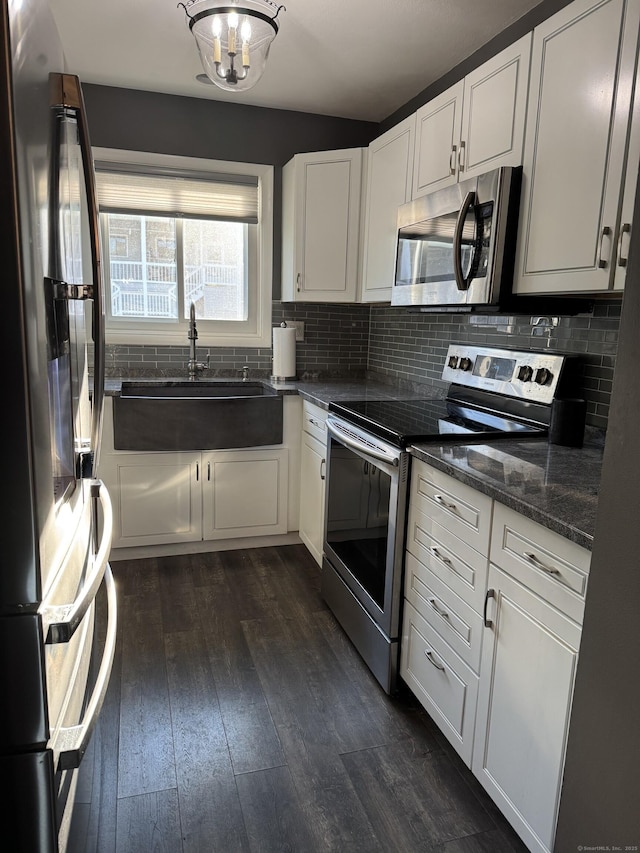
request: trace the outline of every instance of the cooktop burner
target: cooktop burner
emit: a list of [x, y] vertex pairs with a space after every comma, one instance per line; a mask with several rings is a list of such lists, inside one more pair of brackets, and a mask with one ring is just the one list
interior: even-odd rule
[[329, 404], [329, 411], [394, 445], [404, 448], [411, 443], [419, 441], [440, 441], [456, 439], [465, 434], [468, 438], [479, 439], [506, 437], [545, 436], [547, 431], [545, 427], [523, 423], [495, 413], [478, 410], [449, 400], [439, 399], [413, 400], [376, 400], [333, 402]]

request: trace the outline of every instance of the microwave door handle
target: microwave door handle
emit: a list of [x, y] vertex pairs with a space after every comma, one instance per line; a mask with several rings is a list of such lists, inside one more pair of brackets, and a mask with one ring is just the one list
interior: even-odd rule
[[97, 194], [94, 168], [85, 107], [80, 81], [77, 76], [66, 74], [50, 74], [51, 106], [71, 109], [76, 113], [86, 193], [86, 199], [88, 212], [93, 286], [92, 292], [93, 302], [92, 318], [94, 349], [94, 374], [92, 408], [91, 447], [93, 454], [91, 478], [97, 478], [98, 461], [101, 439], [104, 396], [105, 348], [105, 318]]
[[462, 240], [465, 221], [469, 211], [475, 202], [476, 195], [473, 190], [467, 193], [459, 211], [455, 227], [453, 241], [453, 254], [454, 274], [457, 288], [460, 292], [468, 290], [471, 277], [465, 278], [462, 269]]

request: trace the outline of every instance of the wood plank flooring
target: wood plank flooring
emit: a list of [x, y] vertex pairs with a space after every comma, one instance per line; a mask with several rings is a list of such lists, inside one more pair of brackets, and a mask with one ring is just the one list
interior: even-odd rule
[[319, 596], [319, 569], [302, 545], [114, 562], [119, 604], [118, 650], [105, 706], [82, 767], [69, 853], [270, 853], [274, 851], [368, 853], [521, 853], [525, 848], [408, 690], [391, 699], [381, 690]]

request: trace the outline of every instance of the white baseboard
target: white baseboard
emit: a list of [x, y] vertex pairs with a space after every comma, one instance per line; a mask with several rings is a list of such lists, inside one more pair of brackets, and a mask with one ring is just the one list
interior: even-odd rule
[[297, 532], [257, 537], [252, 537], [166, 544], [151, 546], [112, 548], [109, 559], [111, 561], [127, 560], [154, 557], [213, 552], [251, 548], [301, 544], [302, 542]]

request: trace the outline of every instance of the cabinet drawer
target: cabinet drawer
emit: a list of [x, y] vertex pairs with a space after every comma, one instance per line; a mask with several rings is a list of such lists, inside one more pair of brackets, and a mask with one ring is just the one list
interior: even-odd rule
[[408, 552], [429, 568], [434, 574], [476, 611], [480, 612], [483, 606], [488, 568], [488, 557], [479, 552], [436, 522], [433, 517], [422, 512], [416, 506], [416, 502], [412, 500], [408, 521], [406, 547]]
[[401, 675], [468, 766], [470, 767], [478, 689], [478, 678], [464, 662], [459, 658], [409, 602], [405, 600], [401, 654]]
[[422, 512], [483, 554], [488, 554], [491, 519], [492, 499], [442, 472], [432, 468], [420, 460], [413, 459], [412, 466], [411, 502]]
[[496, 502], [495, 506], [490, 561], [496, 565], [578, 623], [582, 622], [588, 575], [591, 556], [590, 552], [539, 524]]
[[414, 558], [411, 554], [407, 554], [405, 581], [405, 597], [417, 611], [442, 637], [461, 658], [475, 671], [479, 671], [483, 623], [480, 614], [475, 611], [424, 565]]
[[324, 444], [326, 444], [326, 437], [327, 433], [326, 426], [327, 411], [309, 402], [303, 401], [303, 430], [313, 436]]

